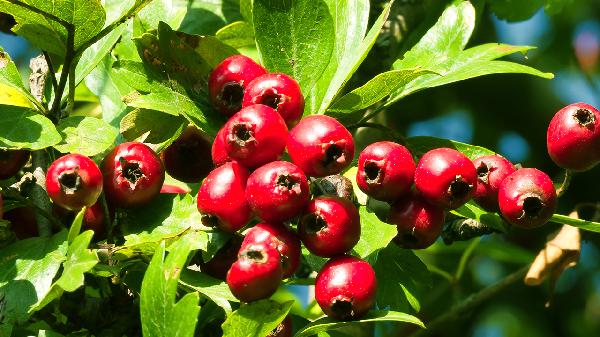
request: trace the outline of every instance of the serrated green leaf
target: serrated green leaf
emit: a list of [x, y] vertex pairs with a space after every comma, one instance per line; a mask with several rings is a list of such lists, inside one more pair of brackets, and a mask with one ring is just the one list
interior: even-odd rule
[[118, 131], [113, 127], [104, 121], [100, 119], [92, 117], [74, 116], [61, 120], [58, 126], [58, 131], [61, 135], [63, 139], [60, 143], [54, 146], [59, 151], [63, 153], [78, 153], [90, 157], [102, 153], [114, 145], [118, 135]]
[[99, 98], [102, 111], [102, 119], [114, 127], [119, 127], [120, 120], [126, 112], [128, 108], [122, 101], [121, 97], [134, 90], [117, 76], [113, 67], [113, 61], [112, 56], [108, 54], [85, 79], [86, 86]]
[[466, 155], [469, 159], [474, 160], [482, 156], [493, 155], [496, 153], [486, 148], [446, 139], [426, 136], [417, 136], [415, 137], [410, 137], [406, 139], [407, 144], [406, 145], [413, 155], [419, 157], [431, 150], [437, 148], [446, 147], [454, 149]]
[[281, 304], [272, 300], [266, 299], [240, 305], [240, 308], [227, 317], [226, 321], [222, 324], [223, 333], [223, 337], [263, 337], [270, 333], [287, 315], [292, 306], [293, 301], [289, 301]]
[[220, 307], [224, 309], [227, 315], [232, 312], [230, 301], [235, 302], [239, 302], [231, 292], [228, 286], [225, 282], [209, 276], [203, 273], [187, 269], [182, 272], [180, 283], [181, 284], [186, 287], [196, 291], [204, 295], [214, 302]]
[[222, 42], [234, 48], [248, 47], [255, 46], [255, 40], [253, 28], [250, 24], [244, 21], [239, 21], [230, 24], [222, 28], [216, 32], [215, 36]]
[[156, 29], [161, 21], [165, 22], [170, 26], [176, 29], [180, 26], [187, 12], [187, 5], [186, 3], [169, 0], [154, 0], [142, 10], [138, 13], [137, 17], [134, 21], [134, 36], [138, 36], [142, 33], [152, 29]]
[[102, 60], [106, 56], [121, 37], [127, 26], [126, 24], [121, 24], [97, 42], [85, 50], [76, 66], [75, 75], [75, 82], [78, 86], [86, 77]]
[[371, 310], [364, 318], [354, 321], [338, 321], [328, 317], [322, 318], [309, 324], [298, 331], [293, 337], [308, 337], [330, 330], [338, 329], [347, 326], [370, 322], [401, 322], [414, 324], [423, 328], [425, 328], [424, 324], [416, 317], [405, 313], [385, 310]]
[[35, 100], [23, 84], [21, 76], [15, 64], [7, 53], [0, 47], [0, 104], [34, 108], [33, 103]]
[[[123, 117], [120, 126], [120, 132], [124, 138], [130, 141], [136, 140], [141, 141], [146, 143], [157, 144], [167, 143], [172, 139], [180, 134], [188, 123], [186, 119], [180, 116], [175, 116], [154, 110], [136, 109]], [[161, 128], [156, 128], [155, 125], [161, 125]]]
[[327, 66], [335, 44], [335, 33], [333, 19], [325, 2], [308, 0], [283, 0], [279, 1], [263, 0], [253, 0], [253, 18], [256, 41], [262, 62], [267, 69], [272, 72], [283, 72], [295, 78], [300, 85], [302, 92], [306, 95], [312, 88]]
[[50, 120], [36, 111], [29, 108], [4, 105], [0, 105], [0, 147], [13, 148], [23, 148], [36, 150], [55, 145], [61, 141], [61, 137], [54, 125]]
[[368, 210], [366, 206], [361, 206], [359, 210], [361, 226], [361, 235], [359, 241], [356, 245], [353, 250], [358, 256], [369, 261], [369, 263], [374, 264], [377, 259], [377, 253], [388, 245], [397, 234], [397, 227], [383, 222], [372, 212]]

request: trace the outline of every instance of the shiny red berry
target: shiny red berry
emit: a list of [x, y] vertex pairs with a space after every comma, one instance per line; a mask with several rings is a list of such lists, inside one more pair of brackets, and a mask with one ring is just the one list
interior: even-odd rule
[[304, 208], [309, 201], [309, 187], [306, 176], [297, 166], [291, 163], [282, 161], [275, 161], [262, 166], [254, 171], [248, 179], [246, 190], [246, 198], [255, 215], [266, 221], [275, 222], [282, 222], [288, 220], [302, 212]]
[[448, 148], [438, 148], [429, 151], [423, 155], [419, 162], [415, 171], [415, 184], [416, 188], [423, 196], [427, 201], [434, 204], [447, 209], [456, 209], [471, 199], [476, 187], [477, 179], [477, 172], [474, 165], [470, 159], [463, 154], [456, 150]]
[[201, 254], [199, 254], [200, 261], [199, 263], [202, 272], [218, 279], [225, 280], [228, 271], [236, 260], [242, 244], [242, 238], [238, 235], [234, 235], [227, 242], [227, 243], [216, 252], [212, 259], [206, 262], [202, 260]]
[[242, 55], [235, 55], [225, 59], [211, 72], [208, 83], [210, 101], [216, 109], [227, 116], [231, 116], [241, 109], [245, 89], [250, 82], [257, 77], [267, 73], [265, 69], [250, 58]]
[[244, 107], [256, 104], [263, 104], [269, 106], [278, 111], [285, 121], [288, 127], [292, 127], [298, 123], [303, 115], [304, 107], [304, 99], [299, 84], [291, 77], [282, 73], [270, 73], [258, 77], [248, 84], [244, 94], [242, 106]]
[[477, 171], [478, 177], [476, 188], [473, 198], [477, 204], [486, 210], [491, 212], [495, 212], [499, 210], [498, 205], [498, 192], [501, 182], [509, 175], [516, 171], [514, 165], [507, 159], [499, 155], [490, 155], [486, 156], [480, 157], [473, 161]]
[[225, 148], [228, 156], [249, 168], [255, 168], [278, 159], [283, 153], [288, 130], [282, 117], [273, 109], [265, 105], [257, 104], [242, 109], [231, 118], [224, 126]]
[[415, 164], [411, 154], [404, 146], [393, 142], [385, 141], [381, 141], [369, 145], [360, 153], [358, 161], [358, 168], [356, 179], [358, 186], [364, 193], [377, 200], [392, 201], [409, 192], [413, 181], [415, 169]]
[[294, 274], [300, 264], [301, 250], [301, 244], [300, 240], [296, 234], [282, 224], [275, 224], [263, 222], [251, 228], [246, 234], [242, 244], [242, 248], [252, 244], [261, 243], [267, 244], [277, 249], [281, 256], [281, 260], [283, 271], [283, 278], [287, 278]]
[[226, 281], [231, 291], [236, 298], [243, 302], [250, 302], [267, 298], [274, 294], [280, 284], [282, 276], [282, 269], [279, 252], [274, 248], [267, 244], [251, 244], [241, 249], [238, 255], [238, 259], [231, 267], [227, 274]]
[[198, 192], [197, 201], [198, 210], [202, 213], [202, 221], [205, 226], [216, 227], [224, 231], [233, 233], [245, 226], [251, 217], [251, 211], [245, 197], [245, 192], [246, 184], [249, 174], [247, 169], [235, 162], [229, 162], [213, 170], [203, 182]]
[[299, 235], [306, 248], [312, 253], [318, 256], [325, 257], [331, 257], [342, 254], [351, 250], [359, 240], [361, 231], [359, 212], [351, 201], [339, 197], [329, 196], [322, 196], [312, 200], [307, 207], [305, 213], [301, 218], [298, 228]]
[[14, 150], [0, 149], [0, 180], [7, 179], [13, 176], [26, 164], [29, 159], [30, 155], [30, 150]]
[[105, 224], [105, 217], [104, 212], [102, 206], [100, 202], [96, 202], [95, 204], [87, 208], [84, 215], [82, 226], [82, 230], [93, 230], [95, 239], [97, 240], [104, 237], [106, 229]]
[[215, 167], [221, 166], [221, 165], [232, 160], [229, 156], [226, 149], [226, 128], [221, 128], [217, 133], [211, 147], [211, 155], [212, 161]]
[[392, 204], [389, 214], [389, 223], [397, 226], [398, 233], [394, 240], [396, 244], [404, 248], [413, 249], [423, 249], [431, 246], [442, 233], [443, 226], [445, 219], [445, 209], [431, 204], [427, 202], [419, 195], [414, 192], [401, 198]]
[[197, 183], [204, 179], [213, 168], [213, 165], [207, 159], [211, 154], [211, 149], [212, 143], [208, 136], [194, 126], [188, 126], [180, 136], [170, 145], [165, 150], [160, 153], [160, 157], [164, 164], [166, 172], [175, 179], [185, 182], [193, 183]]
[[595, 165], [600, 161], [600, 111], [590, 105], [583, 103], [575, 103], [567, 106], [558, 111], [551, 120], [547, 130], [547, 150], [552, 160], [560, 167], [576, 171], [584, 171], [589, 169]]
[[277, 327], [270, 332], [266, 337], [292, 337], [292, 321], [290, 316], [289, 315], [285, 317], [285, 318], [281, 323], [277, 325]]
[[366, 315], [375, 303], [377, 284], [376, 276], [374, 271], [370, 264], [365, 261], [353, 256], [341, 256], [333, 258], [325, 264], [317, 276], [315, 284], [315, 298], [317, 302], [326, 315], [335, 319], [342, 320], [353, 320], [358, 319]]
[[322, 115], [313, 115], [303, 119], [290, 131], [287, 142], [287, 146], [288, 152], [293, 162], [301, 168], [307, 175], [317, 177], [322, 177], [339, 173], [347, 167], [352, 162], [354, 155], [354, 144], [352, 136], [348, 130], [334, 118]]
[[53, 202], [66, 209], [71, 210], [78, 210], [85, 206], [91, 206], [96, 202], [102, 191], [103, 179], [102, 174], [96, 163], [89, 158], [79, 154], [68, 154], [56, 160], [49, 166], [46, 176], [46, 187], [48, 195]]
[[498, 197], [500, 211], [504, 218], [510, 223], [518, 227], [525, 228], [533, 228], [538, 227], [546, 223], [552, 216], [556, 208], [557, 198], [556, 191], [550, 177], [543, 172], [534, 168], [521, 168], [504, 179], [500, 186]]
[[128, 208], [141, 206], [148, 203], [159, 194], [165, 178], [165, 171], [162, 162], [156, 153], [149, 147], [143, 143], [135, 142], [126, 142], [115, 147], [105, 158], [102, 165], [102, 170], [104, 177], [104, 190], [108, 201], [116, 207]]

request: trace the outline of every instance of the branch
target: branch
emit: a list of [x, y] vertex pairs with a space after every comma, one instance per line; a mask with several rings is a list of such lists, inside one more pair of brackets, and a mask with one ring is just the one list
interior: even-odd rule
[[49, 70], [49, 74], [51, 81], [54, 92], [55, 91], [57, 90], [58, 84], [56, 78], [56, 73], [52, 64], [50, 56], [46, 51], [43, 51], [43, 54], [46, 60]]
[[74, 67], [74, 32], [70, 31], [69, 30], [67, 38], [67, 47], [65, 59], [61, 73], [60, 77], [60, 81], [56, 90], [55, 91], [55, 95], [51, 111], [55, 119], [55, 123], [59, 122], [61, 118], [61, 102], [65, 87], [67, 83], [67, 79], [71, 71], [71, 67], [75, 68]]

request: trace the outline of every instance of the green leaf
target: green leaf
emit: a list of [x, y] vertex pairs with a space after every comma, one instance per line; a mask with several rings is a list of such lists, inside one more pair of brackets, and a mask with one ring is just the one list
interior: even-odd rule
[[240, 305], [240, 308], [227, 317], [226, 321], [222, 324], [223, 333], [223, 337], [263, 337], [269, 334], [287, 315], [294, 301], [289, 301], [281, 304], [272, 300], [266, 299]]
[[192, 2], [187, 1], [188, 10], [186, 15], [178, 30], [189, 34], [208, 35], [214, 35], [220, 29], [230, 23], [243, 20], [240, 10], [240, 0], [197, 0]]
[[231, 313], [232, 309], [229, 302], [239, 302], [231, 292], [228, 286], [225, 282], [209, 276], [203, 273], [187, 269], [182, 272], [180, 284], [188, 288], [198, 292], [204, 295], [214, 302], [220, 307], [224, 309], [227, 314]]
[[10, 105], [33, 108], [35, 99], [25, 87], [20, 74], [15, 64], [7, 53], [0, 47], [0, 104], [6, 105]]
[[379, 308], [385, 308], [405, 312], [411, 307], [418, 312], [421, 306], [419, 298], [425, 295], [431, 285], [431, 274], [423, 262], [410, 250], [398, 248], [395, 244], [391, 244], [380, 252], [374, 268], [377, 278], [378, 283], [377, 296], [377, 304]]
[[57, 129], [63, 138], [62, 142], [54, 146], [59, 151], [63, 153], [77, 153], [91, 157], [104, 152], [112, 146], [117, 138], [118, 134], [118, 130], [99, 118], [78, 116], [73, 116], [60, 121]]
[[359, 204], [365, 206], [363, 205], [367, 205], [368, 195], [367, 195], [359, 188], [356, 180], [356, 176], [358, 171], [358, 167], [356, 166], [351, 166], [347, 171], [342, 174], [351, 181], [353, 186], [353, 191], [356, 197]]
[[561, 11], [567, 6], [572, 3], [572, 0], [531, 0], [527, 1], [513, 0], [486, 0], [489, 5], [489, 9], [500, 19], [505, 20], [510, 22], [521, 21], [529, 19], [543, 7], [546, 13], [552, 15], [559, 13]]
[[15, 148], [23, 148], [36, 150], [55, 145], [61, 141], [61, 137], [54, 125], [50, 120], [32, 109], [23, 107], [0, 105], [0, 111], [3, 111], [0, 115], [0, 147]]
[[200, 310], [199, 304], [199, 295], [195, 293], [187, 293], [176, 303], [178, 282], [193, 243], [184, 238], [175, 242], [166, 258], [165, 243], [161, 243], [157, 249], [144, 276], [140, 297], [140, 316], [142, 324], [142, 332], [145, 337], [194, 336], [195, 327], [197, 322], [197, 317]]
[[73, 220], [71, 226], [70, 226], [67, 238], [68, 238], [68, 244], [70, 245], [75, 239], [80, 234], [83, 221], [86, 210], [84, 206], [77, 214]]
[[353, 250], [358, 256], [369, 261], [373, 265], [377, 259], [377, 253], [388, 245], [397, 234], [397, 230], [396, 226], [388, 224], [379, 220], [375, 214], [367, 209], [368, 208], [362, 205], [359, 209], [361, 228], [361, 235], [359, 241]]
[[121, 97], [134, 90], [129, 86], [118, 76], [113, 68], [113, 61], [112, 56], [108, 54], [85, 79], [86, 86], [99, 98], [102, 111], [102, 119], [113, 126], [118, 127], [122, 116], [126, 113], [127, 107], [121, 100]]
[[327, 66], [335, 44], [335, 33], [333, 19], [325, 2], [321, 0], [284, 0], [280, 1], [262, 0], [253, 0], [253, 18], [256, 40], [261, 59], [265, 67], [272, 72], [282, 72], [292, 76], [297, 80], [303, 93], [308, 94]]
[[185, 3], [171, 0], [152, 0], [145, 8], [138, 13], [137, 17], [134, 21], [134, 30], [135, 36], [152, 29], [156, 29], [161, 21], [176, 29], [180, 26], [187, 12], [187, 7]]
[[76, 66], [75, 75], [75, 82], [78, 86], [86, 77], [103, 59], [112, 49], [115, 44], [121, 37], [127, 26], [126, 24], [121, 24], [97, 42], [85, 50]]
[[470, 202], [450, 212], [466, 218], [474, 219], [492, 228], [504, 233], [508, 232], [508, 224], [496, 213], [488, 212], [483, 209], [474, 203]]
[[239, 21], [228, 25], [222, 28], [215, 33], [216, 37], [222, 42], [234, 48], [251, 47], [255, 45], [255, 40], [253, 28], [250, 24], [244, 21]]
[[474, 160], [482, 156], [491, 155], [496, 153], [483, 147], [468, 144], [446, 139], [426, 136], [418, 136], [416, 137], [410, 137], [406, 139], [408, 147], [413, 155], [419, 157], [431, 150], [436, 148], [445, 147], [454, 149], [466, 155], [469, 159]]
[[583, 230], [600, 233], [600, 223], [585, 220], [577, 219], [564, 215], [558, 214], [554, 214], [550, 221], [561, 224], [566, 224], [572, 226], [577, 227]]
[[[169, 142], [173, 137], [177, 137], [183, 130], [188, 123], [186, 119], [180, 116], [175, 116], [154, 110], [136, 109], [129, 113], [121, 119], [120, 131], [124, 138], [130, 141], [136, 140], [153, 144], [159, 144]], [[160, 128], [156, 128], [155, 125], [160, 125]]]
[[27, 321], [29, 308], [50, 291], [53, 279], [65, 258], [67, 250], [67, 232], [64, 230], [50, 237], [37, 237], [18, 241], [11, 245], [0, 250], [0, 296], [4, 305], [0, 309], [0, 314], [3, 318], [3, 323]]
[[402, 322], [414, 324], [422, 328], [425, 328], [424, 324], [416, 317], [405, 313], [385, 310], [371, 310], [364, 318], [354, 321], [349, 321], [345, 322], [326, 317], [317, 320], [300, 329], [293, 337], [308, 337], [330, 330], [338, 329], [347, 326], [371, 322]]

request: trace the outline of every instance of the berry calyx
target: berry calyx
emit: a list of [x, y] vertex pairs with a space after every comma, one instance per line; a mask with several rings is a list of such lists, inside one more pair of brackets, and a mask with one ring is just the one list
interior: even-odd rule
[[309, 187], [307, 179], [303, 172], [295, 165], [291, 163], [282, 161], [274, 161], [259, 168], [252, 173], [248, 179], [245, 195], [248, 202], [255, 215], [266, 221], [275, 222], [282, 222], [288, 220], [302, 212], [310, 197], [309, 192]]
[[522, 168], [507, 176], [500, 185], [498, 196], [499, 206], [501, 213], [506, 220], [515, 226], [528, 229], [538, 227], [546, 223], [552, 216], [556, 208], [557, 197], [555, 188], [549, 176], [543, 172], [534, 168]]
[[477, 181], [477, 172], [474, 165], [470, 159], [458, 151], [450, 148], [436, 148], [425, 153], [421, 158], [415, 170], [415, 187], [427, 201], [444, 208], [449, 209], [455, 209], [461, 206], [471, 199], [476, 187]]
[[352, 202], [343, 198], [331, 196], [322, 196], [314, 199], [309, 203], [304, 214], [301, 218], [298, 227], [298, 233], [306, 248], [312, 253], [318, 256], [325, 257], [331, 257], [342, 254], [349, 251], [355, 246], [359, 239], [361, 230], [360, 223], [360, 219], [358, 211]]
[[313, 115], [303, 119], [290, 131], [287, 142], [287, 146], [288, 152], [293, 162], [301, 168], [307, 175], [317, 177], [322, 177], [339, 173], [347, 167], [352, 162], [354, 155], [354, 144], [352, 136], [348, 130], [334, 118], [323, 115]]
[[188, 126], [178, 138], [170, 145], [165, 150], [160, 153], [160, 157], [164, 164], [166, 172], [175, 179], [185, 182], [194, 183], [200, 182], [213, 169], [213, 165], [206, 159], [211, 155], [211, 142], [207, 135], [194, 126]]
[[16, 150], [0, 149], [0, 180], [7, 179], [13, 176], [26, 164], [29, 159], [30, 155], [30, 150]]
[[473, 161], [478, 176], [477, 183], [473, 198], [477, 204], [486, 210], [492, 212], [498, 211], [498, 192], [501, 182], [509, 175], [516, 171], [514, 165], [507, 159], [499, 155], [490, 155], [486, 156], [480, 157]]
[[46, 187], [48, 195], [54, 203], [68, 210], [78, 210], [85, 206], [91, 206], [96, 202], [102, 191], [103, 179], [102, 174], [96, 163], [89, 158], [79, 154], [68, 154], [56, 160], [49, 166], [46, 176]]
[[416, 193], [412, 193], [401, 198], [392, 204], [389, 215], [388, 223], [396, 225], [398, 233], [394, 240], [395, 243], [401, 247], [411, 249], [423, 249], [431, 246], [442, 233], [445, 216], [445, 210], [429, 203]]
[[358, 186], [364, 193], [375, 199], [385, 201], [392, 201], [409, 192], [413, 181], [415, 169], [415, 164], [411, 154], [404, 146], [393, 142], [385, 141], [372, 143], [364, 149], [359, 156], [358, 163], [358, 168], [356, 179]]
[[330, 317], [340, 320], [354, 320], [365, 316], [375, 303], [377, 284], [375, 273], [370, 264], [365, 261], [353, 256], [342, 256], [333, 258], [325, 264], [317, 276], [315, 284], [315, 299], [325, 314]]

